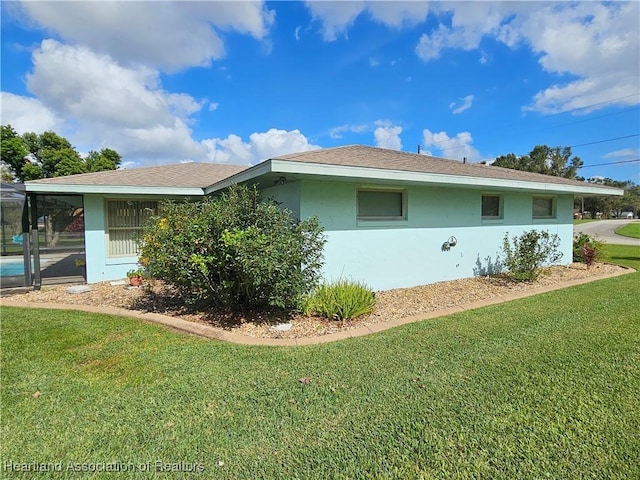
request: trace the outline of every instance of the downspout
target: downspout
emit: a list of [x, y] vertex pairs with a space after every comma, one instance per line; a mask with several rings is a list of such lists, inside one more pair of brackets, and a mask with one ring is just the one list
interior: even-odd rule
[[32, 246], [34, 263], [33, 272], [33, 280], [34, 290], [41, 290], [40, 254], [39, 247], [38, 216], [37, 213], [37, 204], [36, 200], [37, 196], [35, 193], [30, 194], [31, 217], [32, 227], [31, 231], [32, 235]]

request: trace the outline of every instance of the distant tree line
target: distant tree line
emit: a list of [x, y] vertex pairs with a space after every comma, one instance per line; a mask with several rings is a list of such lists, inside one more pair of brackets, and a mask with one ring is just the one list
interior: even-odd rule
[[640, 209], [640, 186], [631, 181], [618, 181], [607, 178], [585, 178], [577, 175], [578, 169], [583, 165], [583, 161], [577, 156], [572, 156], [571, 147], [551, 147], [544, 145], [537, 145], [529, 154], [518, 156], [512, 153], [497, 157], [492, 165], [507, 168], [585, 181], [591, 183], [624, 189], [625, 193], [622, 197], [617, 196], [579, 197], [575, 199], [574, 208], [584, 214], [588, 213], [591, 218], [595, 218], [597, 213], [601, 213], [603, 218], [618, 216], [623, 212], [633, 212], [636, 217]]
[[19, 135], [11, 125], [2, 125], [0, 132], [0, 160], [3, 166], [2, 173], [3, 181], [9, 181], [16, 180], [20, 182], [83, 173], [95, 172], [107, 170], [114, 170], [120, 165], [122, 158], [114, 149], [104, 148], [99, 151], [91, 151], [83, 158], [67, 139], [50, 130], [40, 134], [30, 132]]

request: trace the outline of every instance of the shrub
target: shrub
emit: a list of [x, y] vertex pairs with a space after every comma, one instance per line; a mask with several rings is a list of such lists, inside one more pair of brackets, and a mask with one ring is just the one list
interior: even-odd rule
[[525, 281], [531, 281], [537, 279], [540, 273], [540, 268], [545, 265], [557, 263], [562, 257], [563, 253], [558, 251], [558, 247], [560, 242], [558, 235], [543, 231], [532, 230], [523, 233], [520, 237], [513, 237], [510, 243], [508, 232], [506, 233], [503, 241], [504, 265], [508, 268], [511, 279], [518, 282]]
[[583, 243], [582, 249], [583, 257], [587, 267], [587, 269], [591, 267], [595, 262], [597, 257], [597, 253], [596, 250], [585, 243], [584, 245]]
[[[582, 232], [574, 235], [573, 240], [573, 262], [584, 262], [589, 266], [599, 259], [602, 256], [604, 244], [595, 236], [591, 236]], [[588, 263], [585, 255], [585, 251], [584, 247], [586, 244], [588, 248], [587, 252], [591, 252], [593, 249], [591, 263]]]
[[140, 242], [140, 261], [150, 276], [175, 286], [187, 303], [223, 307], [232, 309], [274, 307], [289, 309], [299, 308], [302, 297], [318, 284], [325, 237], [316, 218], [296, 222], [290, 211], [281, 209], [272, 201], [261, 201], [257, 189], [244, 186], [232, 186], [228, 191], [215, 198], [207, 198], [201, 201], [180, 203], [164, 202], [160, 209], [162, 216], [152, 217], [143, 227]]
[[373, 291], [363, 283], [350, 281], [343, 279], [331, 283], [327, 283], [322, 285], [306, 298], [303, 307], [304, 313], [308, 315], [314, 313], [330, 319], [343, 320], [351, 319], [372, 312], [375, 306], [375, 295]]

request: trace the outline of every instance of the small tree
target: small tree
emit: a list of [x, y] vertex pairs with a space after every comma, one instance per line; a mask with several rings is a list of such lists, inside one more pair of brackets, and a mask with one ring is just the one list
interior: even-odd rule
[[520, 237], [514, 237], [510, 242], [508, 232], [506, 232], [503, 241], [504, 265], [508, 268], [510, 277], [515, 281], [531, 281], [537, 279], [540, 273], [540, 268], [545, 265], [557, 263], [562, 258], [563, 254], [558, 249], [560, 242], [558, 235], [543, 231], [532, 230], [523, 233]]
[[316, 286], [319, 281], [325, 238], [316, 218], [296, 222], [290, 211], [281, 209], [274, 201], [260, 201], [259, 194], [255, 187], [234, 186], [217, 198], [208, 198], [199, 202], [163, 203], [160, 209], [162, 216], [152, 217], [143, 228], [140, 246], [140, 261], [151, 277], [162, 280], [176, 287], [186, 302], [191, 304], [212, 305], [229, 308], [261, 308], [270, 306], [288, 309], [298, 308], [303, 296]]

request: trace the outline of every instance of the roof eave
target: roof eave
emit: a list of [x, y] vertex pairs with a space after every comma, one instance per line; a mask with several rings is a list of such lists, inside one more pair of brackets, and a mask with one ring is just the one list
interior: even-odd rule
[[234, 184], [248, 182], [261, 176], [273, 172], [272, 166], [273, 160], [266, 160], [245, 170], [219, 181], [205, 188], [203, 193], [206, 195], [222, 190], [229, 187]]
[[32, 183], [28, 182], [24, 184], [26, 192], [41, 193], [92, 194], [142, 195], [190, 196], [204, 196], [204, 189], [199, 187], [176, 187], [154, 186], [101, 185], [81, 185], [49, 183]]
[[276, 159], [271, 159], [257, 165], [210, 186], [205, 189], [206, 194], [226, 188], [232, 184], [250, 181], [269, 173], [276, 173], [298, 175], [307, 175], [311, 177], [329, 177], [346, 180], [351, 178], [355, 181], [381, 181], [388, 183], [391, 179], [394, 183], [403, 184], [416, 184], [450, 186], [456, 186], [466, 188], [479, 188], [528, 191], [552, 194], [568, 194], [593, 196], [606, 195], [622, 196], [625, 190], [588, 184], [582, 185], [576, 185], [501, 179], [487, 177], [416, 172], [365, 167], [344, 166], [313, 163], [304, 163], [295, 161]]

